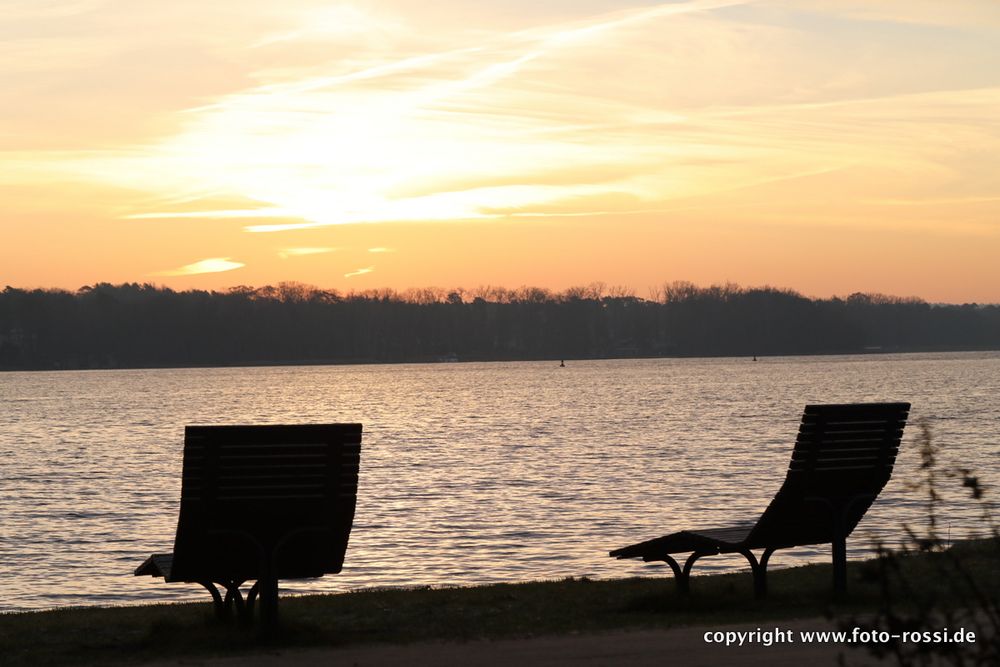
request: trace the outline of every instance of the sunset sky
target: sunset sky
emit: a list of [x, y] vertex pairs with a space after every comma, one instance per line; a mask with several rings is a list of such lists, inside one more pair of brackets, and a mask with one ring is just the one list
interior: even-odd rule
[[296, 281], [345, 290], [384, 287], [534, 285], [558, 289], [597, 281], [633, 287], [640, 296], [667, 280], [782, 285], [815, 297], [871, 291], [950, 302], [1000, 302], [1000, 3], [995, 0], [694, 0], [667, 3], [632, 0], [476, 0], [320, 2], [316, 0], [1, 0], [0, 5], [0, 286], [71, 288], [98, 282], [150, 282], [178, 288], [217, 288]]

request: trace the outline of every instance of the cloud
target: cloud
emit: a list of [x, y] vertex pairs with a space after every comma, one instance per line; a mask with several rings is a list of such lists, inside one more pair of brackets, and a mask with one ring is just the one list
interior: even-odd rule
[[321, 6], [301, 13], [301, 24], [288, 31], [272, 34], [262, 38], [253, 44], [253, 48], [260, 48], [286, 42], [299, 43], [312, 41], [329, 42], [335, 39], [351, 38], [360, 35], [370, 39], [376, 34], [404, 29], [402, 25], [364, 11], [358, 7], [345, 4]]
[[233, 261], [228, 257], [222, 257], [220, 258], [210, 258], [198, 261], [191, 264], [185, 265], [176, 269], [161, 271], [149, 274], [155, 276], [185, 276], [209, 273], [216, 273], [234, 270], [244, 267], [244, 263]]
[[[299, 222], [295, 223], [280, 223], [261, 225], [250, 225], [243, 227], [244, 231], [252, 233], [270, 233], [314, 228], [327, 226], [335, 223], [325, 222]], [[209, 217], [204, 215], [201, 217]]]
[[261, 208], [257, 209], [219, 209], [199, 211], [179, 211], [140, 213], [124, 215], [122, 219], [132, 219], [136, 220], [153, 219], [234, 219], [257, 218], [279, 218], [292, 216], [290, 212], [274, 208]]
[[4, 6], [4, 20], [8, 22], [32, 20], [47, 20], [63, 18], [73, 18], [102, 9], [108, 4], [106, 0], [73, 0], [58, 2], [41, 2], [37, 0], [6, 0]]
[[281, 259], [286, 259], [290, 257], [306, 256], [311, 255], [323, 254], [332, 252], [337, 249], [333, 247], [294, 247], [292, 248], [285, 248], [279, 251], [278, 254]]
[[395, 249], [386, 247], [375, 247], [367, 249], [369, 253], [388, 253], [395, 252]]
[[[446, 48], [420, 53], [392, 52], [402, 44], [390, 44], [384, 56], [345, 71], [338, 63], [331, 74], [292, 77], [286, 82], [269, 82], [188, 110], [184, 131], [153, 147], [152, 155], [106, 161], [90, 174], [110, 176], [126, 187], [147, 188], [151, 179], [168, 191], [183, 189], [193, 181], [227, 194], [259, 201], [260, 209], [187, 211], [148, 210], [127, 213], [125, 217], [145, 219], [176, 218], [297, 217], [302, 223], [250, 225], [247, 232], [271, 232], [326, 225], [405, 220], [461, 220], [481, 218], [478, 200], [485, 197], [484, 206], [520, 205], [517, 190], [450, 194], [433, 184], [465, 175], [482, 183], [509, 182], [528, 166], [547, 171], [645, 160], [626, 146], [602, 146], [574, 134], [566, 119], [589, 106], [608, 106], [592, 93], [568, 112], [559, 92], [528, 100], [517, 80], [538, 71], [539, 61], [557, 52], [584, 50], [615, 33], [658, 21], [745, 3], [741, 0], [695, 0], [613, 12], [538, 28], [485, 36], [474, 45], [441, 42]], [[398, 196], [399, 185], [423, 179], [429, 182], [424, 195]], [[367, 25], [368, 18], [340, 8], [326, 18], [350, 15], [352, 24]], [[532, 143], [510, 141], [528, 134], [543, 135]], [[281, 41], [298, 39], [294, 30], [281, 33]], [[565, 138], [544, 135], [571, 130]], [[581, 193], [560, 192], [558, 200]], [[157, 177], [147, 179], [153, 162]], [[629, 119], [617, 118], [613, 121], [624, 126]]]
[[869, 0], [770, 0], [769, 5], [801, 11], [827, 12], [868, 21], [876, 21], [903, 24], [921, 24], [929, 26], [1000, 26], [1000, 5], [992, 0], [951, 0], [945, 3], [938, 0], [880, 0], [876, 3]]
[[[652, 3], [619, 11], [612, 0], [549, 4], [543, 11], [451, 2], [471, 21], [437, 21], [402, 0], [389, 0], [370, 12], [366, 5], [291, 1], [288, 16], [272, 25], [254, 12], [253, 25], [266, 27], [243, 43], [247, 65], [260, 67], [235, 83], [243, 89], [201, 98], [159, 139], [110, 150], [0, 156], [0, 173], [37, 181], [74, 177], [159, 196], [122, 213], [126, 219], [247, 219], [246, 233], [280, 233], [335, 225], [438, 221], [470, 221], [542, 216], [615, 216], [659, 212], [695, 200], [731, 220], [756, 201], [729, 196], [817, 171], [826, 175], [811, 191], [788, 186], [769, 205], [812, 220], [815, 197], [836, 191], [858, 220], [871, 218], [871, 200], [908, 201], [924, 194], [938, 198], [994, 197], [1000, 190], [987, 156], [1000, 149], [995, 117], [1000, 81], [995, 37], [973, 19], [995, 13], [988, 4], [962, 0], [954, 10], [919, 0], [923, 24], [873, 22], [861, 1], [809, 0], [800, 5], [783, 0], [700, 0]], [[169, 198], [200, 187], [219, 198], [180, 207]], [[310, 51], [327, 38], [333, 51], [320, 59]], [[884, 3], [885, 12], [905, 14], [902, 1]], [[354, 40], [374, 31], [375, 37], [358, 51]], [[510, 14], [494, 27], [491, 11]]]
[[375, 266], [370, 266], [365, 268], [361, 268], [351, 272], [345, 273], [344, 276], [346, 278], [350, 278], [370, 273], [374, 271]]

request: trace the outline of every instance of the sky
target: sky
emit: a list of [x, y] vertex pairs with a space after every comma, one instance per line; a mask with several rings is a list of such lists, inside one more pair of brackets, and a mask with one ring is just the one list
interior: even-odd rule
[[98, 282], [147, 282], [185, 290], [298, 281], [335, 289], [531, 285], [559, 289], [596, 282], [632, 287], [639, 296], [670, 280], [781, 286], [819, 297], [862, 291], [920, 297], [935, 302], [1000, 302], [1000, 4], [994, 0], [695, 0], [668, 2], [592, 0], [398, 0], [331, 2], [312, 0], [0, 0], [0, 286], [76, 288]]

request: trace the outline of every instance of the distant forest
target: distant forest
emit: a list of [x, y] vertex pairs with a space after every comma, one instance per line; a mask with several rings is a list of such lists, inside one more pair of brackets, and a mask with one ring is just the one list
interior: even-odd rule
[[224, 291], [178, 291], [146, 284], [96, 284], [75, 291], [6, 289], [0, 294], [0, 369], [58, 369], [474, 360], [510, 360], [677, 356], [724, 356], [1000, 349], [1000, 305], [932, 305], [918, 299], [856, 293], [844, 298], [810, 299], [788, 289], [744, 288], [732, 284], [703, 287], [675, 281], [641, 298], [626, 289], [594, 285], [557, 292], [536, 288], [423, 289], [400, 292], [385, 290], [344, 293], [293, 283], [258, 288], [237, 287]]

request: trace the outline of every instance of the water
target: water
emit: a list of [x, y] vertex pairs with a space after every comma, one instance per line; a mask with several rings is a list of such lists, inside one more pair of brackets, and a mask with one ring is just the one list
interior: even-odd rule
[[[876, 539], [897, 540], [902, 524], [920, 522], [921, 498], [902, 483], [917, 476], [916, 419], [929, 419], [946, 460], [975, 468], [987, 482], [997, 477], [1000, 436], [1000, 353], [898, 355], [745, 359], [636, 360], [548, 362], [0, 373], [0, 610], [209, 599], [200, 587], [131, 576], [132, 571], [149, 553], [171, 551], [179, 500], [183, 425], [223, 423], [362, 422], [365, 428], [357, 514], [343, 574], [307, 582], [282, 582], [286, 592], [332, 592], [372, 586], [477, 584], [586, 576], [604, 578], [668, 573], [663, 565], [610, 560], [607, 550], [678, 529], [716, 525], [759, 515], [781, 483], [804, 403], [892, 400], [913, 402], [911, 419], [892, 481], [849, 542], [851, 557], [862, 557]], [[948, 494], [944, 528], [956, 539], [984, 529], [979, 508], [958, 491]], [[773, 566], [829, 559], [827, 546], [777, 552]], [[740, 557], [699, 560], [695, 574], [743, 567]]]

